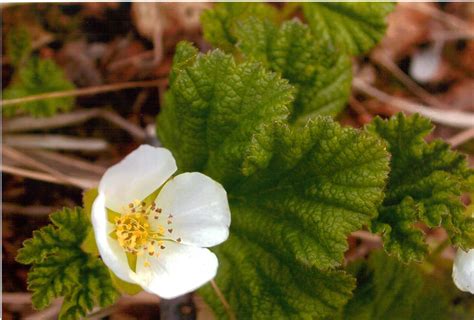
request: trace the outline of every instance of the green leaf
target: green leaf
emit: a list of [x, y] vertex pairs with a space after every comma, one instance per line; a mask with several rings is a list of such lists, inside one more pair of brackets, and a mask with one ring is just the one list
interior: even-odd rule
[[30, 54], [32, 49], [31, 44], [31, 37], [26, 28], [13, 28], [7, 35], [6, 43], [7, 51], [7, 55], [11, 62], [13, 66], [18, 68]]
[[[347, 247], [346, 236], [368, 222], [374, 217], [381, 202], [388, 168], [388, 155], [381, 140], [372, 134], [342, 127], [327, 117], [316, 117], [304, 127], [290, 127], [286, 120], [289, 112], [286, 107], [291, 101], [291, 91], [288, 85], [274, 74], [262, 70], [260, 65], [252, 63], [235, 64], [232, 58], [218, 51], [196, 56], [194, 60], [179, 51], [191, 52], [188, 44], [183, 44], [178, 48], [178, 56], [187, 58], [175, 62], [174, 79], [166, 96], [167, 102], [158, 119], [158, 133], [164, 145], [172, 151], [182, 171], [201, 171], [223, 183], [228, 193], [232, 213], [231, 238], [216, 249], [221, 266], [216, 282], [228, 299], [238, 318], [322, 318], [335, 312], [348, 298], [353, 285], [352, 279], [340, 271], [329, 270], [340, 265]], [[208, 287], [203, 292], [220, 316], [225, 315]]]
[[447, 144], [438, 140], [428, 143], [423, 139], [432, 129], [431, 123], [426, 119], [418, 115], [407, 117], [401, 113], [387, 121], [377, 118], [367, 129], [377, 134], [387, 142], [388, 149], [391, 154], [391, 171], [384, 201], [381, 207], [379, 216], [374, 222], [373, 227], [375, 231], [382, 232], [387, 251], [398, 256], [404, 261], [415, 260], [421, 260], [427, 252], [427, 248], [420, 230], [414, 224], [420, 221], [431, 227], [443, 226], [447, 231], [452, 242], [456, 245], [466, 249], [474, 246], [474, 219], [465, 213], [465, 208], [460, 199], [461, 193], [473, 188], [472, 181], [474, 171], [468, 168], [465, 156], [450, 150]]
[[[213, 51], [206, 55], [195, 55], [193, 60], [188, 53], [193, 52], [189, 43], [181, 43], [177, 49], [178, 60], [174, 62], [173, 74], [174, 79], [165, 97], [165, 105], [157, 121], [157, 131], [163, 144], [171, 149], [181, 171], [205, 171], [218, 180], [230, 181], [238, 177], [240, 172], [251, 172], [260, 166], [264, 166], [267, 159], [265, 149], [267, 144], [266, 137], [271, 136], [269, 131], [273, 130], [272, 123], [286, 118], [289, 112], [287, 106], [292, 99], [290, 86], [275, 74], [266, 72], [259, 64], [250, 62], [237, 65], [231, 57], [218, 50]], [[186, 63], [180, 61], [183, 56]]]
[[[321, 319], [338, 311], [350, 297], [354, 286], [354, 279], [343, 271], [323, 271], [313, 267], [308, 267], [278, 255], [279, 248], [270, 248], [250, 239], [233, 233], [224, 245], [215, 250], [219, 258], [219, 272], [216, 281], [230, 305], [237, 319]], [[217, 319], [226, 319], [226, 313], [221, 303], [210, 286], [206, 286], [199, 291], [210, 305], [217, 316]]]
[[343, 52], [353, 55], [357, 55], [365, 53], [378, 43], [383, 36], [387, 27], [386, 18], [388, 14], [394, 9], [394, 3], [341, 3], [327, 2], [325, 3], [306, 3], [303, 5], [304, 15], [310, 26], [314, 34], [324, 42]]
[[32, 300], [34, 307], [38, 309], [43, 309], [49, 305], [54, 298], [63, 296], [64, 300], [59, 319], [76, 319], [84, 316], [96, 305], [104, 307], [113, 303], [118, 295], [112, 283], [108, 270], [100, 259], [85, 253], [80, 248], [90, 229], [90, 224], [87, 217], [81, 208], [69, 209], [65, 208], [50, 215], [53, 224], [33, 232], [33, 238], [25, 241], [17, 256], [17, 262], [33, 265], [28, 275], [28, 289], [33, 291]]
[[271, 20], [276, 20], [277, 16], [277, 11], [273, 6], [262, 3], [217, 3], [212, 10], [206, 10], [201, 16], [201, 20], [205, 39], [215, 46], [232, 53], [235, 48], [234, 46], [238, 40], [235, 35], [235, 27], [238, 20], [248, 17], [256, 17], [260, 19]]
[[433, 278], [422, 274], [417, 265], [406, 265], [393, 258], [387, 256], [382, 251], [372, 253], [369, 260], [363, 263], [355, 263], [348, 267], [357, 278], [357, 287], [352, 298], [346, 306], [341, 319], [350, 320], [364, 320], [379, 319], [396, 320], [400, 319], [415, 320], [424, 319], [428, 320], [449, 319], [449, 313], [448, 299], [442, 292], [441, 288], [437, 286], [437, 281]]
[[[207, 24], [203, 25], [205, 31], [212, 26], [216, 28], [224, 28], [217, 16], [224, 15], [233, 21], [231, 32], [233, 41], [239, 52], [243, 54], [246, 58], [261, 62], [267, 68], [280, 74], [296, 88], [295, 100], [292, 110], [291, 120], [301, 125], [305, 124], [308, 119], [317, 115], [336, 115], [345, 107], [350, 93], [352, 73], [351, 62], [347, 55], [336, 52], [334, 48], [313, 35], [308, 27], [297, 20], [286, 21], [280, 27], [271, 19], [265, 19], [253, 13], [259, 10], [247, 10], [245, 15], [238, 15], [232, 14], [239, 5], [230, 3], [223, 6], [219, 6], [208, 14], [206, 18]], [[213, 44], [229, 52], [236, 52], [235, 47], [229, 48], [229, 42], [215, 40]], [[257, 4], [246, 4], [246, 8], [248, 8]]]
[[284, 22], [279, 28], [269, 23], [254, 19], [249, 19], [238, 25], [237, 34], [239, 41], [239, 47], [246, 57], [263, 62], [268, 68], [281, 74], [283, 78], [288, 79], [296, 88], [295, 100], [292, 111], [291, 120], [302, 125], [309, 119], [317, 115], [336, 115], [345, 107], [350, 93], [352, 74], [351, 63], [348, 56], [338, 54], [330, 47], [326, 46], [313, 35], [307, 26], [296, 20]]
[[[62, 91], [74, 89], [74, 85], [66, 78], [62, 70], [51, 60], [42, 60], [34, 56], [19, 70], [11, 84], [3, 92], [3, 99], [9, 99], [22, 98], [27, 96], [40, 94], [57, 91]], [[14, 116], [19, 109], [32, 115], [38, 117], [46, 117], [54, 115], [59, 111], [66, 111], [72, 108], [74, 101], [73, 97], [47, 99], [21, 103], [22, 104], [6, 106], [2, 110], [6, 116]]]

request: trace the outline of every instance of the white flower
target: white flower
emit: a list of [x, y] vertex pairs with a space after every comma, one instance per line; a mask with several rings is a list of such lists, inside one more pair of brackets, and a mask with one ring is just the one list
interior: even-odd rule
[[456, 285], [460, 290], [468, 292], [474, 294], [474, 249], [469, 250], [468, 252], [458, 249], [454, 263], [453, 268], [453, 280]]
[[226, 192], [220, 184], [200, 173], [184, 173], [170, 179], [177, 168], [174, 158], [167, 149], [142, 145], [119, 163], [108, 169], [102, 178], [98, 189], [99, 193], [93, 204], [92, 211], [92, 222], [99, 252], [105, 264], [122, 280], [140, 285], [144, 290], [169, 299], [194, 290], [211, 280], [216, 274], [218, 263], [216, 256], [205, 247], [214, 246], [226, 240], [229, 232], [230, 214]]

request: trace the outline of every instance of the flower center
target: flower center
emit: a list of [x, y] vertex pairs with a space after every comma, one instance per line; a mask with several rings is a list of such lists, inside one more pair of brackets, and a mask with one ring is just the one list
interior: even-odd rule
[[[115, 228], [111, 235], [116, 238], [122, 248], [128, 253], [135, 255], [141, 255], [145, 253], [151, 256], [159, 256], [159, 249], [163, 250], [166, 248], [164, 244], [165, 241], [181, 242], [181, 238], [173, 239], [170, 238], [173, 232], [172, 223], [173, 216], [170, 213], [164, 221], [162, 218], [162, 209], [156, 207], [155, 203], [148, 205], [144, 202], [135, 201], [129, 204], [124, 214], [115, 218]], [[150, 219], [157, 220], [158, 223], [150, 224]], [[162, 224], [166, 220], [167, 230]]]
[[123, 215], [116, 220], [116, 233], [117, 239], [120, 245], [129, 252], [133, 252], [137, 251], [145, 245], [153, 234], [150, 228], [150, 226], [145, 216], [139, 213], [132, 213]]

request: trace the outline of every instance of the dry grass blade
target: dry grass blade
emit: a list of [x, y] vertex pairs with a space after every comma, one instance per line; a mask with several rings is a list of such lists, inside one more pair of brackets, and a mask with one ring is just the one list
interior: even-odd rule
[[68, 182], [63, 181], [49, 174], [25, 169], [19, 168], [12, 166], [2, 164], [1, 168], [2, 172], [8, 173], [24, 177], [42, 181], [58, 184], [65, 185], [70, 185], [84, 189], [88, 189], [97, 187], [98, 181], [80, 178], [70, 177]]
[[3, 202], [2, 205], [2, 212], [4, 215], [7, 214], [18, 214], [28, 216], [46, 216], [50, 214], [51, 212], [55, 211], [55, 207], [45, 206], [36, 205], [32, 206], [24, 206], [18, 205], [14, 203], [7, 203]]
[[35, 313], [27, 316], [23, 319], [28, 320], [52, 320], [57, 319], [59, 313], [61, 308], [61, 301], [59, 300], [55, 300], [52, 305], [44, 310]]
[[102, 110], [99, 114], [101, 117], [116, 125], [126, 131], [137, 140], [141, 141], [145, 140], [147, 136], [145, 132], [141, 127], [137, 126], [121, 117], [117, 113], [110, 111], [106, 110]]
[[19, 132], [43, 129], [50, 129], [79, 124], [95, 117], [100, 117], [112, 123], [118, 127], [128, 132], [134, 138], [139, 141], [145, 140], [147, 136], [144, 130], [140, 127], [131, 123], [113, 111], [96, 108], [93, 109], [83, 110], [62, 114], [47, 118], [22, 117], [6, 121], [3, 126], [3, 132]]
[[90, 95], [133, 88], [155, 87], [167, 82], [167, 79], [156, 79], [158, 80], [142, 81], [128, 82], [112, 84], [100, 86], [64, 91], [52, 92], [41, 94], [20, 98], [5, 100], [1, 100], [0, 105], [1, 107], [12, 105], [35, 101], [42, 100], [58, 98], [78, 96], [85, 96]]
[[33, 135], [26, 135], [5, 135], [3, 138], [3, 143], [7, 145], [14, 146], [20, 148], [37, 148], [61, 150], [91, 151], [102, 151], [108, 148], [108, 143], [102, 139], [94, 138], [82, 138], [60, 135], [39, 135], [41, 134]]
[[447, 141], [452, 147], [456, 147], [472, 139], [474, 139], [474, 128], [472, 128], [463, 131], [454, 136], [449, 138]]
[[74, 182], [70, 180], [70, 178], [59, 171], [41, 162], [36, 159], [30, 157], [23, 153], [5, 145], [2, 145], [2, 155], [8, 157], [16, 162], [25, 166], [29, 167], [49, 173], [59, 180], [70, 184], [74, 184]]
[[92, 173], [92, 174], [101, 175], [105, 172], [106, 168], [96, 164], [88, 162], [78, 158], [66, 155], [51, 151], [31, 149], [32, 150], [28, 150], [28, 153], [40, 158], [50, 160], [56, 164], [62, 165], [68, 168], [71, 168]]
[[441, 10], [435, 6], [429, 3], [418, 3], [416, 4], [411, 4], [411, 8], [427, 14], [438, 20], [443, 23], [444, 23], [452, 28], [459, 29], [470, 30], [470, 24], [465, 21], [451, 14], [445, 12]]
[[210, 282], [213, 289], [224, 307], [228, 316], [230, 320], [235, 320], [236, 318], [234, 313], [233, 312], [231, 307], [228, 302], [224, 296], [222, 292], [214, 280], [211, 280]]
[[357, 78], [355, 78], [353, 82], [353, 87], [359, 91], [364, 93], [392, 106], [409, 113], [418, 113], [429, 118], [433, 121], [442, 124], [458, 128], [474, 128], [474, 114], [466, 112], [442, 110], [425, 106], [400, 98], [389, 95], [373, 87], [362, 80]]
[[18, 132], [35, 130], [42, 129], [49, 129], [63, 127], [65, 126], [78, 124], [88, 120], [98, 115], [101, 109], [89, 109], [87, 110], [81, 110], [68, 113], [60, 114], [49, 118], [21, 117], [15, 118], [4, 122], [3, 127], [3, 132]]

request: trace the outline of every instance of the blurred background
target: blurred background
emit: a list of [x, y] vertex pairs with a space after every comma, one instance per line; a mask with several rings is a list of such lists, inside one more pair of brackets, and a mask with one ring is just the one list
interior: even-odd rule
[[[143, 143], [159, 144], [154, 133], [155, 118], [159, 111], [176, 43], [188, 39], [205, 52], [211, 48], [203, 39], [199, 18], [201, 12], [213, 5], [208, 3], [85, 3], [81, 4], [2, 4], [2, 99], [16, 99], [20, 95], [33, 96], [43, 93], [34, 86], [48, 78], [51, 92], [64, 92], [58, 113], [48, 100], [34, 100], [2, 105], [2, 214], [3, 319], [55, 319], [60, 307], [59, 300], [45, 311], [33, 311], [26, 285], [28, 267], [16, 263], [14, 258], [23, 241], [31, 237], [32, 231], [48, 224], [48, 214], [62, 207], [80, 205], [83, 189], [94, 187], [106, 168]], [[440, 138], [446, 140], [456, 149], [468, 154], [470, 164], [474, 164], [474, 123], [469, 123], [474, 113], [474, 3], [400, 3], [389, 17], [388, 29], [382, 42], [367, 55], [355, 58], [353, 92], [345, 111], [338, 118], [346, 126], [361, 127], [377, 115], [388, 117], [399, 111], [423, 113], [435, 122], [436, 128], [428, 139]], [[97, 312], [94, 318], [125, 319], [157, 319], [159, 312], [159, 298], [146, 294], [123, 298], [114, 306]], [[346, 254], [347, 261], [353, 261], [382, 246], [379, 237], [360, 231], [349, 237], [350, 249]], [[209, 312], [199, 297], [188, 296], [173, 305], [181, 319], [194, 318], [209, 319]], [[440, 254], [439, 269], [449, 277], [454, 248], [446, 247]], [[442, 229], [428, 230], [428, 242], [441, 243], [447, 237]], [[15, 77], [29, 77], [31, 84], [28, 88], [15, 88]], [[36, 63], [34, 74], [22, 74], [20, 66]], [[44, 65], [30, 57], [53, 59], [51, 65]], [[453, 305], [471, 297], [461, 295], [452, 301]]]

